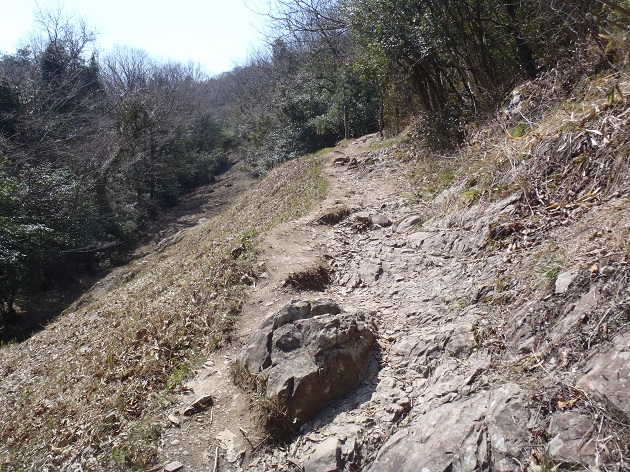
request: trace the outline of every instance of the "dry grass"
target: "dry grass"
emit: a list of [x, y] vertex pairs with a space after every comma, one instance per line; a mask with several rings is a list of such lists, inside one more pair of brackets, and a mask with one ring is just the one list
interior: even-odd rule
[[249, 394], [252, 401], [252, 408], [257, 412], [257, 419], [265, 436], [261, 445], [266, 444], [281, 443], [287, 440], [297, 433], [295, 427], [291, 420], [281, 408], [276, 400], [267, 396], [267, 379], [265, 375], [261, 374], [253, 374], [244, 366], [240, 362], [235, 362], [230, 365], [230, 373], [233, 383]]
[[[520, 87], [523, 105], [518, 117], [500, 116], [476, 129], [470, 128], [466, 145], [446, 155], [437, 155], [419, 145], [420, 137], [414, 135], [413, 127], [409, 132], [412, 138], [399, 152], [403, 161], [412, 161], [409, 180], [415, 189], [411, 201], [420, 202], [432, 199], [443, 192], [440, 203], [430, 202], [428, 216], [438, 218], [465, 210], [475, 204], [490, 202], [520, 191], [522, 196], [519, 212], [515, 217], [518, 221], [503, 221], [505, 228], [518, 228], [530, 234], [548, 230], [549, 226], [577, 216], [610, 197], [630, 194], [630, 136], [627, 132], [630, 122], [630, 73], [625, 70], [602, 76], [583, 79], [568, 96], [562, 89], [561, 79], [552, 74]], [[513, 243], [513, 238], [501, 237], [490, 242], [508, 246]], [[523, 233], [503, 230], [504, 236]]]
[[[256, 254], [256, 235], [278, 223], [303, 215], [325, 192], [326, 182], [320, 174], [321, 164], [319, 158], [312, 157], [290, 162], [276, 169], [248, 193], [239, 199], [228, 212], [186, 232], [181, 241], [133, 263], [135, 276], [120, 278], [111, 289], [93, 301], [78, 302], [44, 330], [23, 343], [3, 347], [0, 351], [0, 470], [54, 470], [80, 464], [84, 470], [140, 469], [152, 463], [156, 456], [155, 440], [165, 425], [163, 411], [188, 375], [207, 353], [223, 344], [247, 294], [241, 277], [252, 272]], [[232, 253], [235, 247], [243, 248], [236, 254]]]

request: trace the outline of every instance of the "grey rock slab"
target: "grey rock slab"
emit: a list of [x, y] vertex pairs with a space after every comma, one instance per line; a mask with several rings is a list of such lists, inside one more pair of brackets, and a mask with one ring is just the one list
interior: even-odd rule
[[549, 428], [549, 433], [554, 436], [549, 443], [547, 451], [551, 458], [558, 461], [576, 464], [596, 465], [603, 458], [599, 457], [595, 441], [596, 437], [595, 430], [591, 417], [573, 410], [561, 413], [556, 413], [552, 418]]
[[440, 356], [444, 349], [451, 335], [453, 329], [451, 326], [423, 328], [412, 334], [404, 336], [392, 346], [391, 353], [400, 356], [414, 364], [425, 363], [427, 358], [435, 358]]
[[317, 445], [309, 457], [303, 464], [304, 472], [336, 472], [341, 470], [341, 448], [337, 437], [330, 437]]
[[559, 274], [555, 283], [555, 294], [562, 294], [566, 293], [571, 284], [575, 279], [578, 276], [579, 272], [577, 269], [572, 269]]
[[371, 216], [369, 212], [360, 212], [356, 214], [355, 215], [355, 220], [359, 223], [366, 224], [370, 224], [372, 220], [371, 221]]
[[515, 211], [518, 200], [521, 198], [521, 193], [519, 192], [491, 204], [486, 207], [478, 204], [469, 209], [459, 220], [460, 225], [464, 228], [471, 231], [467, 234], [459, 235], [452, 243], [453, 251], [466, 254], [479, 251], [485, 248], [490, 240], [490, 224], [494, 222], [503, 215], [511, 214]]
[[163, 470], [165, 471], [163, 472], [176, 472], [182, 470], [184, 466], [181, 462], [177, 461], [173, 461], [165, 466]]
[[612, 346], [596, 355], [588, 362], [584, 369], [586, 373], [577, 381], [577, 386], [588, 392], [606, 400], [630, 418], [630, 330], [616, 337]]
[[411, 248], [418, 249], [422, 247], [425, 240], [426, 240], [435, 234], [431, 232], [422, 231], [412, 233], [407, 236], [407, 243]]
[[481, 204], [477, 204], [472, 207], [461, 216], [462, 225], [467, 228], [473, 227], [477, 229], [483, 226], [488, 226], [491, 222], [496, 220], [498, 216], [512, 214], [515, 210], [516, 206], [522, 195], [520, 191], [501, 200], [494, 202], [489, 205]]
[[[482, 392], [468, 398], [428, 408], [424, 413], [411, 417], [409, 426], [399, 429], [380, 449], [375, 461], [368, 470], [372, 472], [451, 471], [473, 471], [484, 470], [511, 471], [520, 469], [520, 465], [527, 462], [526, 452], [529, 446], [530, 433], [527, 427], [530, 415], [526, 405], [528, 396], [515, 384], [506, 384], [491, 392]], [[417, 408], [410, 413], [418, 412]]]
[[406, 218], [397, 225], [396, 230], [399, 233], [407, 232], [418, 226], [422, 225], [425, 219], [422, 215], [416, 214]]
[[527, 427], [529, 419], [529, 412], [525, 406], [527, 399], [525, 394], [518, 385], [511, 383], [502, 386], [493, 392], [491, 396], [487, 416], [488, 432], [490, 443], [493, 470], [500, 472], [507, 472], [519, 469], [521, 464], [526, 463], [524, 453], [527, 449], [531, 435]]
[[434, 198], [432, 203], [436, 205], [440, 205], [445, 203], [451, 199], [455, 198], [458, 195], [465, 189], [465, 182], [461, 182], [456, 184], [449, 188], [444, 190], [438, 195]]
[[455, 404], [443, 405], [415, 418], [410, 426], [399, 429], [381, 448], [374, 463], [367, 469], [372, 472], [416, 472], [424, 470], [440, 472], [450, 470], [473, 472], [487, 467], [488, 461], [487, 452], [484, 448], [486, 437], [484, 422], [485, 415], [488, 405], [488, 394], [484, 393]]
[[478, 359], [470, 363], [470, 369], [462, 369], [460, 362], [448, 357], [444, 362], [433, 361], [426, 366], [424, 371], [420, 368], [415, 369], [429, 378], [429, 382], [423, 391], [422, 396], [422, 402], [418, 402], [418, 408], [423, 412], [440, 405], [456, 401], [463, 396], [469, 395], [477, 390], [479, 383], [478, 381], [487, 369], [489, 364], [487, 359]]
[[551, 333], [551, 339], [554, 344], [558, 345], [589, 317], [591, 312], [601, 300], [601, 296], [597, 287], [593, 287], [590, 291], [581, 297], [570, 312], [558, 320]]
[[378, 213], [372, 216], [371, 219], [372, 224], [381, 226], [382, 227], [387, 227], [392, 225], [392, 221], [386, 215]]
[[473, 327], [477, 318], [476, 316], [464, 316], [466, 317], [459, 318], [454, 325], [453, 330], [446, 344], [446, 353], [449, 355], [454, 357], [465, 358], [469, 357], [470, 355], [477, 346]]
[[203, 411], [209, 408], [213, 403], [212, 397], [209, 395], [201, 395], [191, 402], [184, 411], [183, 414], [185, 416], [190, 416]]
[[383, 272], [383, 267], [381, 261], [376, 259], [365, 259], [360, 261], [358, 270], [361, 280], [367, 284], [373, 283], [378, 280], [381, 276]]

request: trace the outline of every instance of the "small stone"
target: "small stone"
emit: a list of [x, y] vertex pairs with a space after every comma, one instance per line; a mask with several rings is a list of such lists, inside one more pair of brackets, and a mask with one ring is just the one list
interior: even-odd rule
[[226, 453], [226, 458], [229, 463], [233, 464], [239, 461], [245, 454], [246, 450], [242, 450], [238, 451], [232, 448], [229, 448]]
[[397, 227], [396, 230], [399, 234], [400, 233], [408, 231], [422, 224], [424, 219], [421, 215], [413, 215], [403, 220]]
[[183, 412], [184, 416], [190, 416], [196, 413], [198, 413], [210, 407], [213, 403], [212, 399], [210, 395], [202, 395], [194, 400]]
[[219, 441], [221, 449], [228, 450], [234, 448], [234, 442], [236, 438], [236, 435], [230, 431], [226, 429], [216, 435], [216, 439]]
[[557, 277], [555, 284], [555, 294], [565, 294], [572, 282], [574, 281], [578, 274], [578, 272], [575, 268], [570, 270], [562, 273]]
[[170, 442], [171, 447], [172, 446], [176, 446], [180, 444], [180, 440], [176, 439], [172, 440]]
[[368, 224], [371, 222], [371, 218], [369, 213], [367, 212], [360, 212], [355, 215], [355, 218], [358, 223]]
[[181, 462], [177, 461], [173, 461], [164, 467], [164, 472], [176, 472], [182, 469], [183, 469], [183, 465]]
[[172, 422], [171, 423], [178, 427], [181, 426], [181, 421], [177, 416], [172, 413], [168, 415], [168, 419]]
[[338, 440], [335, 436], [327, 439], [316, 446], [315, 450], [303, 465], [305, 472], [335, 472], [340, 470], [341, 448]]
[[372, 215], [371, 220], [372, 224], [381, 226], [382, 227], [387, 227], [392, 225], [392, 221], [386, 216], [382, 214], [377, 214], [373, 216]]
[[93, 350], [88, 346], [84, 346], [78, 350], [81, 355], [85, 355], [91, 352]]
[[604, 399], [620, 411], [630, 417], [630, 331], [617, 336], [614, 340], [613, 345], [594, 356], [587, 364], [583, 370], [587, 373], [577, 381], [577, 387], [583, 389], [591, 395], [595, 395]]

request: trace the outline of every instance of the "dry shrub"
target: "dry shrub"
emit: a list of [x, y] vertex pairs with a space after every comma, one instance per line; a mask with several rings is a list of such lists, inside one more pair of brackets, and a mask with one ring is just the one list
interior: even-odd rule
[[286, 279], [285, 284], [298, 290], [309, 291], [324, 291], [332, 282], [329, 266], [321, 263], [313, 267], [297, 272], [290, 274]]
[[297, 432], [291, 420], [281, 408], [275, 400], [267, 396], [267, 379], [264, 374], [252, 374], [241, 362], [235, 362], [230, 365], [230, 372], [233, 383], [245, 391], [248, 392], [253, 400], [253, 404], [257, 411], [260, 424], [267, 435], [264, 441], [269, 443], [286, 441], [296, 434]]
[[352, 209], [345, 206], [341, 206], [334, 208], [318, 218], [315, 222], [318, 224], [334, 226], [342, 221], [354, 212]]

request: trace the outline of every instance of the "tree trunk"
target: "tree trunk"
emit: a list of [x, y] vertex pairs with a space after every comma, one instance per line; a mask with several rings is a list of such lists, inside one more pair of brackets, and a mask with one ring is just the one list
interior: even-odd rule
[[531, 80], [535, 78], [538, 71], [533, 57], [533, 53], [529, 45], [523, 37], [518, 26], [516, 6], [513, 0], [511, 1], [505, 2], [506, 11], [510, 20], [510, 34], [513, 38], [516, 44], [519, 62], [524, 72], [527, 79]]

